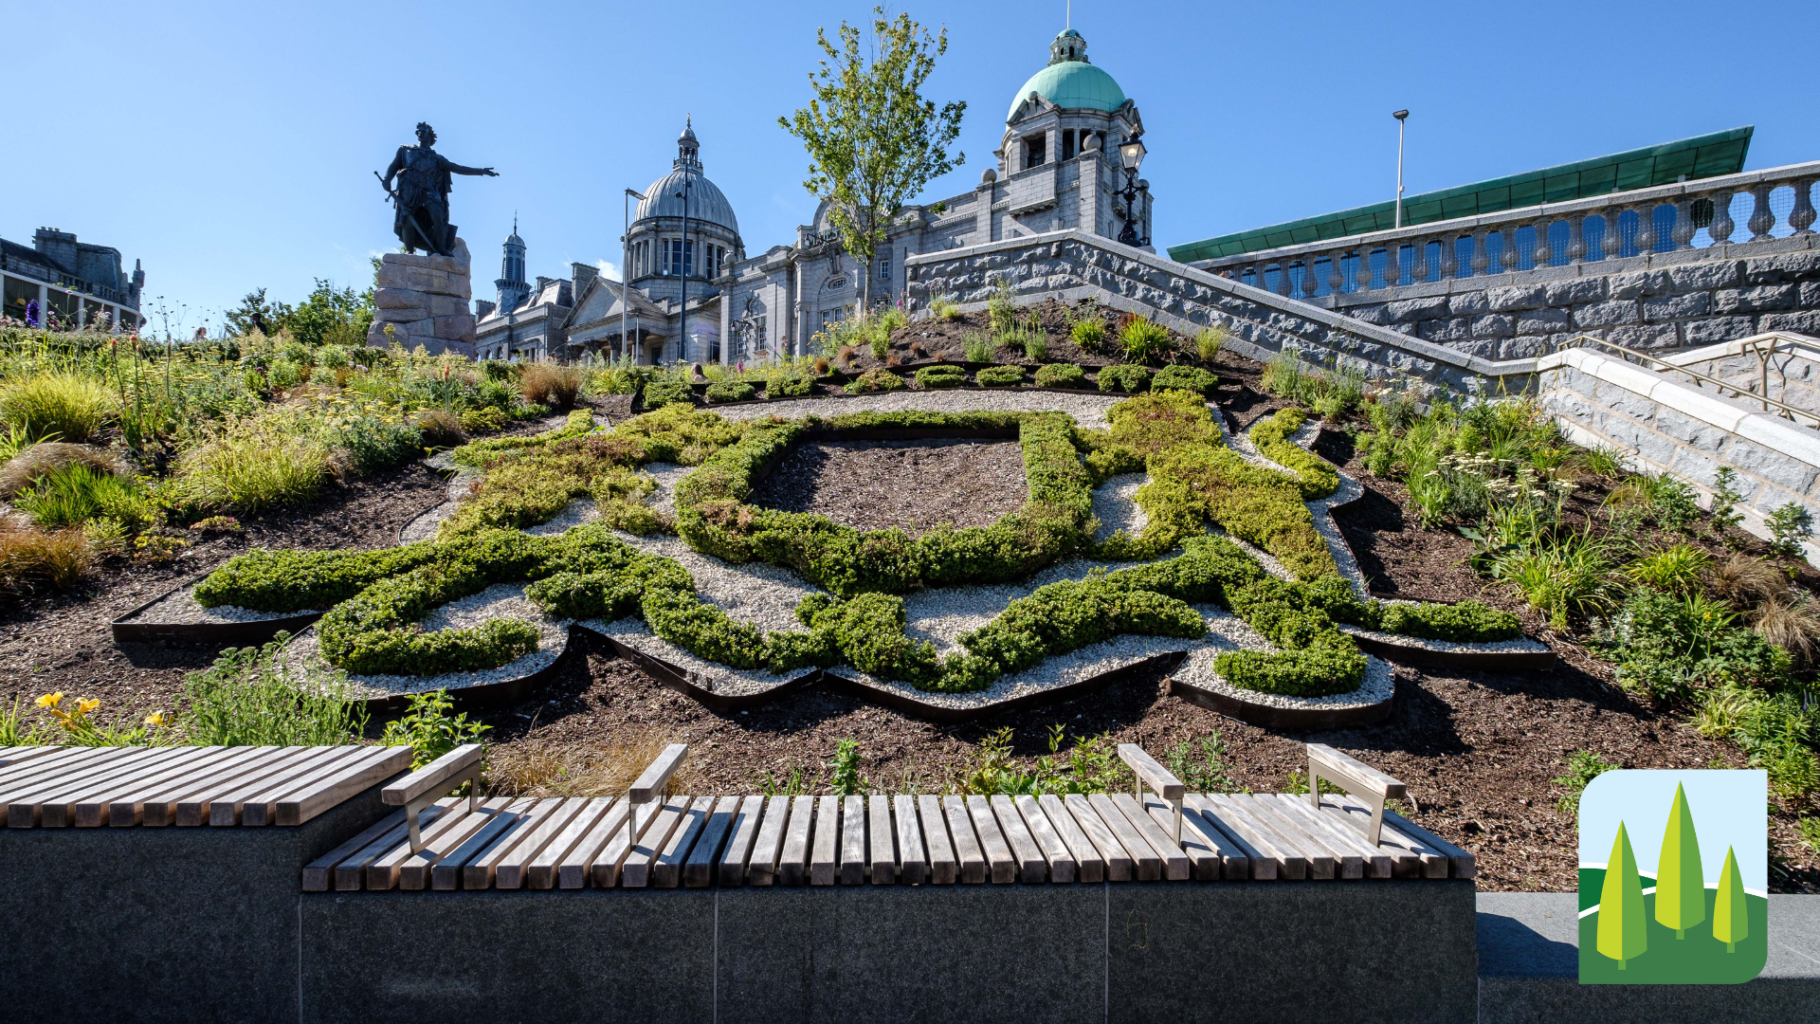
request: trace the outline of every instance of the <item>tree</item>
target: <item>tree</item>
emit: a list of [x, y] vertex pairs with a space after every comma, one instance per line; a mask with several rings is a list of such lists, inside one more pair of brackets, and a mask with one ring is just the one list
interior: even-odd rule
[[1715, 940], [1726, 942], [1728, 954], [1735, 951], [1735, 944], [1749, 937], [1749, 918], [1747, 901], [1736, 862], [1733, 848], [1729, 847], [1718, 885], [1714, 910], [1713, 933]]
[[839, 49], [818, 29], [818, 42], [825, 55], [819, 70], [808, 75], [814, 95], [808, 106], [778, 121], [784, 129], [802, 140], [811, 160], [804, 188], [830, 204], [830, 216], [846, 251], [865, 268], [861, 302], [870, 308], [874, 258], [905, 203], [931, 180], [964, 163], [963, 152], [950, 157], [946, 149], [958, 136], [965, 102], [950, 102], [939, 108], [919, 92], [947, 45], [945, 29], [933, 37], [906, 13], [888, 19], [883, 7], [875, 7], [870, 57], [862, 53], [860, 28], [841, 23]]
[[291, 315], [291, 306], [282, 302], [267, 302], [265, 288], [259, 288], [243, 297], [241, 305], [236, 309], [225, 311], [225, 318], [235, 334], [246, 335], [257, 329], [263, 333], [275, 334], [284, 320]]
[[1664, 835], [1658, 863], [1655, 908], [1655, 919], [1662, 926], [1675, 929], [1677, 940], [1682, 940], [1686, 929], [1696, 926], [1706, 919], [1704, 879], [1696, 831], [1682, 786], [1677, 785]]
[[1627, 961], [1647, 951], [1647, 924], [1644, 914], [1643, 897], [1633, 852], [1624, 826], [1621, 821], [1607, 866], [1598, 913], [1596, 951], [1607, 958], [1619, 960], [1619, 970], [1625, 970]]

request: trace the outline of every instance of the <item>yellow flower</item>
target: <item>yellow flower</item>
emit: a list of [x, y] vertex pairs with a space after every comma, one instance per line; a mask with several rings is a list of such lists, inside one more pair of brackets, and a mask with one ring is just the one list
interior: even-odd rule
[[155, 728], [163, 727], [167, 724], [166, 719], [163, 713], [160, 711], [147, 716], [142, 723], [148, 727]]
[[97, 699], [82, 698], [77, 700], [76, 713], [85, 716], [97, 710], [101, 705], [101, 701]]
[[42, 695], [36, 699], [35, 704], [40, 707], [52, 708], [56, 708], [65, 695], [61, 691]]

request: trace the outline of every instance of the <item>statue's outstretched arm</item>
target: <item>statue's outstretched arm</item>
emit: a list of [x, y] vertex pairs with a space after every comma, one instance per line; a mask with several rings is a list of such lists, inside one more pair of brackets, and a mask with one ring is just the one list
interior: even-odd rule
[[456, 174], [469, 175], [497, 176], [497, 172], [492, 168], [473, 168], [449, 162], [447, 166], [449, 171]]

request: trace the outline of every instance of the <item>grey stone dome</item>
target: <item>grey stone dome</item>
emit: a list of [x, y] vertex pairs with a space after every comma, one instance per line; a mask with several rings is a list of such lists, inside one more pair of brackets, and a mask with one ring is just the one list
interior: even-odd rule
[[640, 201], [636, 209], [635, 222], [655, 217], [680, 218], [684, 213], [684, 200], [676, 194], [683, 190], [685, 181], [690, 183], [688, 213], [691, 220], [718, 225], [738, 235], [737, 219], [730, 204], [724, 195], [703, 173], [699, 155], [699, 142], [689, 121], [678, 139], [678, 156], [670, 173], [654, 182], [643, 191], [646, 198]]

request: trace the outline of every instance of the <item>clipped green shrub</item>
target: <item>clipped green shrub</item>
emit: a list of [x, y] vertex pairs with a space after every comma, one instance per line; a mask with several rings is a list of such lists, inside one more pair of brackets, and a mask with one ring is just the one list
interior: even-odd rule
[[1204, 396], [1211, 394], [1219, 381], [1216, 375], [1204, 369], [1182, 365], [1170, 365], [1157, 372], [1151, 380], [1152, 389], [1161, 390], [1172, 389], [1183, 390]]
[[1070, 363], [1050, 363], [1038, 368], [1033, 379], [1038, 387], [1052, 388], [1085, 388], [1085, 372], [1080, 366]]
[[756, 393], [756, 388], [753, 384], [743, 381], [723, 381], [712, 384], [706, 389], [705, 398], [708, 403], [740, 402], [752, 399]]
[[1290, 440], [1306, 419], [1306, 412], [1296, 408], [1284, 408], [1253, 425], [1248, 434], [1261, 455], [1297, 473], [1304, 500], [1317, 500], [1333, 494], [1339, 487], [1339, 472], [1328, 462]]
[[1121, 392], [1132, 393], [1148, 389], [1151, 373], [1147, 367], [1131, 364], [1120, 364], [1100, 368], [1098, 375], [1098, 389], [1103, 392]]
[[921, 387], [927, 389], [940, 389], [961, 387], [965, 382], [966, 372], [963, 367], [956, 365], [935, 365], [918, 369], [915, 374], [916, 383]]
[[1480, 602], [1468, 600], [1452, 604], [1385, 603], [1381, 605], [1376, 628], [1384, 632], [1434, 640], [1465, 643], [1483, 643], [1514, 639], [1522, 636], [1520, 621], [1514, 614], [1490, 608]]
[[811, 393], [813, 386], [813, 379], [806, 374], [793, 372], [777, 372], [765, 377], [765, 397], [772, 400], [786, 398], [806, 396]]
[[975, 375], [976, 381], [983, 387], [1008, 387], [1022, 384], [1025, 376], [1025, 368], [1015, 365], [996, 365], [980, 369]]
[[646, 382], [641, 390], [641, 399], [644, 409], [654, 410], [672, 403], [686, 403], [693, 404], [693, 390], [687, 381], [677, 378], [662, 378]]
[[854, 395], [894, 391], [906, 388], [905, 382], [896, 374], [882, 367], [876, 367], [866, 371], [845, 386], [847, 393]]

